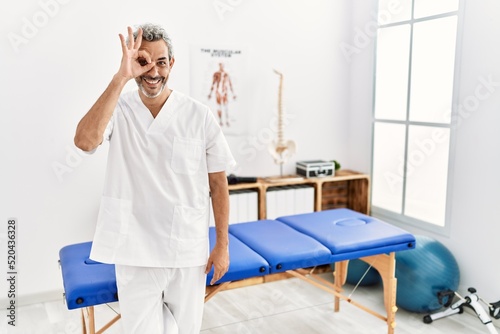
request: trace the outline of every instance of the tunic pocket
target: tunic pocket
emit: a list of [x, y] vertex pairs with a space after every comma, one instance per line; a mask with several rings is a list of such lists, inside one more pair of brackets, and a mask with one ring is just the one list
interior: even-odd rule
[[208, 235], [208, 219], [205, 209], [201, 209], [183, 206], [176, 206], [174, 210], [173, 224], [171, 235], [173, 240], [175, 240], [179, 251], [184, 251], [193, 250], [199, 247], [200, 243], [204, 243], [207, 239]]
[[200, 165], [203, 149], [203, 141], [198, 139], [185, 138], [179, 137], [174, 137], [173, 148], [171, 163], [172, 170], [176, 173], [181, 174], [194, 175], [198, 170]]

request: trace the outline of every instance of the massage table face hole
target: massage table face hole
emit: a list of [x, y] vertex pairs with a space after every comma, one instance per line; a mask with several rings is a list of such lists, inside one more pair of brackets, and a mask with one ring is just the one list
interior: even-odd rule
[[370, 222], [368, 219], [356, 218], [345, 218], [347, 219], [342, 219], [334, 221], [333, 224], [339, 226], [347, 227], [352, 226], [357, 226], [364, 225]]

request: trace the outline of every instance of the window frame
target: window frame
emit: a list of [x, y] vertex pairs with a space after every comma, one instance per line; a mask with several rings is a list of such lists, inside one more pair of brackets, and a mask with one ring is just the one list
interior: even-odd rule
[[[413, 227], [446, 236], [450, 236], [451, 224], [451, 213], [453, 190], [454, 168], [456, 145], [456, 130], [457, 126], [453, 121], [458, 115], [460, 76], [461, 58], [463, 27], [463, 17], [465, 0], [458, 0], [458, 10], [445, 13], [414, 19], [415, 0], [411, 0], [411, 19], [392, 23], [382, 24], [377, 23], [377, 35], [380, 28], [410, 24], [410, 45], [408, 73], [406, 111], [406, 120], [379, 119], [375, 117], [377, 61], [377, 51], [378, 37], [375, 38], [372, 92], [372, 111], [371, 128], [372, 132], [371, 149], [371, 168], [370, 175], [373, 180], [374, 173], [375, 127], [377, 123], [396, 124], [404, 125], [405, 129], [403, 191], [401, 209], [401, 213], [394, 212], [383, 208], [374, 206], [372, 202], [374, 189], [370, 186], [370, 200], [371, 214], [375, 217], [379, 218], [404, 228]], [[412, 70], [414, 24], [435, 19], [446, 18], [444, 17], [457, 16], [457, 23], [453, 82], [451, 104], [451, 120], [449, 124], [443, 123], [410, 121], [410, 106]], [[442, 226], [405, 215], [404, 212], [406, 200], [406, 178], [408, 158], [408, 148], [409, 132], [412, 125], [449, 129], [450, 133], [448, 157], [448, 162], [444, 225]]]

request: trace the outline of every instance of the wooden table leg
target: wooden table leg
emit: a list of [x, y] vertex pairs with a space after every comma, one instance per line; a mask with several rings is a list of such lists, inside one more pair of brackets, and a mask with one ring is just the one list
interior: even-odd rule
[[[333, 275], [334, 275], [334, 279], [335, 291], [339, 293], [343, 292], [343, 288], [342, 288], [346, 281], [347, 275], [348, 261], [347, 260], [345, 261], [335, 262], [335, 267]], [[337, 312], [340, 310], [340, 298], [337, 296], [335, 296], [334, 301], [335, 301], [334, 306], [334, 311]]]
[[387, 315], [388, 334], [393, 334], [396, 326], [395, 317], [397, 311], [396, 300], [397, 280], [395, 277], [395, 253], [393, 252], [389, 254], [381, 254], [373, 256], [361, 258], [364, 262], [372, 265], [379, 273], [382, 279], [384, 292], [384, 303]]
[[91, 306], [87, 308], [89, 308], [89, 330], [90, 334], [95, 334], [95, 320], [94, 307], [92, 306]]
[[82, 332], [83, 334], [87, 334], [86, 326], [86, 322], [84, 310], [82, 307], [81, 312], [82, 328]]

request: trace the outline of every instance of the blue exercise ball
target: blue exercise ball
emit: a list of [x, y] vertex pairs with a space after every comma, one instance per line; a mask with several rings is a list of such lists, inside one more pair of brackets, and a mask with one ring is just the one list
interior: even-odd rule
[[436, 240], [429, 237], [416, 235], [416, 249], [398, 252], [396, 255], [396, 264], [397, 292], [396, 305], [408, 311], [420, 313], [428, 313], [439, 309], [449, 300], [441, 300], [437, 297], [439, 292], [456, 291], [458, 287], [460, 279], [460, 275], [458, 263], [453, 255], [443, 244]]
[[353, 285], [357, 285], [359, 283], [360, 286], [370, 286], [375, 285], [381, 282], [381, 277], [377, 270], [370, 266], [364, 261], [358, 259], [354, 259], [349, 261], [347, 273], [346, 282]]

